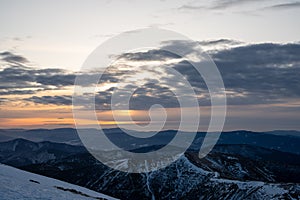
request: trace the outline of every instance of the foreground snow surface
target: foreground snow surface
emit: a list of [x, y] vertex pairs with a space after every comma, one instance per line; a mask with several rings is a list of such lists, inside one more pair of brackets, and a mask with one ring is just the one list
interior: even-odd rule
[[8, 166], [0, 164], [0, 200], [25, 199], [43, 199], [48, 200], [52, 199], [77, 200], [86, 200], [97, 199], [101, 200], [108, 199], [106, 200], [116, 199], [106, 195], [92, 191], [88, 189], [54, 179], [31, 173], [27, 172]]

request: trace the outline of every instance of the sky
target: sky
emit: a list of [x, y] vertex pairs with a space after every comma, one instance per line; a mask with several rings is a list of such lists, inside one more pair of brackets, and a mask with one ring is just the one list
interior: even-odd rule
[[[106, 0], [69, 1], [31, 0], [24, 1], [8, 0], [0, 0], [0, 109], [0, 128], [45, 128], [72, 127], [74, 123], [72, 111], [72, 96], [75, 78], [87, 57], [95, 48], [108, 39], [121, 33], [147, 27], [156, 27], [170, 30], [183, 34], [199, 44], [215, 62], [223, 78], [228, 101], [227, 114], [224, 130], [244, 129], [257, 131], [281, 129], [290, 130], [300, 130], [300, 90], [299, 86], [300, 64], [300, 28], [298, 19], [300, 18], [300, 1], [292, 0], [250, 0], [177, 1], [165, 0], [160, 1]], [[201, 93], [199, 100], [204, 124], [199, 130], [205, 130], [210, 111], [209, 98], [202, 80], [196, 80], [189, 64], [156, 48], [157, 50], [121, 55], [122, 64], [116, 64], [106, 73], [107, 79], [102, 83], [97, 95], [100, 123], [108, 127], [114, 126], [111, 111], [107, 109], [114, 84], [129, 74], [121, 69], [125, 61], [131, 67], [130, 71], [134, 74], [140, 73], [139, 69], [134, 68], [135, 63], [151, 66], [157, 60], [162, 66], [166, 66], [167, 60], [175, 59], [171, 66], [185, 76], [195, 90]], [[166, 128], [175, 130], [178, 125], [178, 106], [171, 91], [162, 84], [148, 82], [144, 82], [145, 85], [136, 92], [130, 114], [137, 123], [147, 123], [150, 103], [162, 103], [170, 114], [170, 120]], [[194, 44], [177, 43], [170, 41], [169, 45], [179, 48], [188, 47], [192, 49]], [[84, 123], [89, 124], [88, 119], [81, 119]], [[122, 115], [123, 110], [117, 114]], [[151, 55], [151, 60], [147, 59]]]

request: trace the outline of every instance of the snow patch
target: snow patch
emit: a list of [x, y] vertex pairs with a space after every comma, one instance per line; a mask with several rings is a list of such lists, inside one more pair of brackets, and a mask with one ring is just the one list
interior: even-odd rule
[[1, 200], [22, 199], [33, 199], [31, 200], [40, 199], [50, 199], [57, 200], [55, 199], [74, 200], [80, 200], [103, 199], [112, 200], [116, 198], [114, 198], [85, 188], [64, 182], [54, 179], [23, 171], [12, 167], [0, 164], [0, 194]]

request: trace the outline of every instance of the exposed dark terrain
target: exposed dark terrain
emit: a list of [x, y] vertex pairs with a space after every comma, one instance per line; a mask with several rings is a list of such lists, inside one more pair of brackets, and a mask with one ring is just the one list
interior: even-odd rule
[[[218, 143], [210, 154], [203, 159], [198, 159], [198, 150], [201, 145], [204, 133], [199, 133], [192, 146], [180, 159], [163, 169], [148, 173], [137, 174], [127, 173], [111, 169], [102, 164], [89, 154], [85, 148], [80, 145], [73, 145], [51, 141], [51, 137], [47, 137], [47, 142], [43, 139], [33, 142], [22, 136], [27, 139], [13, 139], [0, 143], [0, 162], [32, 172], [76, 184], [115, 197], [123, 199], [273, 199], [300, 199], [300, 138], [296, 135], [285, 135], [266, 133], [257, 133], [244, 131], [223, 133]], [[152, 146], [136, 147], [138, 151], [147, 151], [152, 148], [159, 148], [160, 143], [156, 140]], [[115, 160], [120, 164], [126, 164], [126, 160]], [[170, 133], [166, 132], [162, 137], [167, 137]], [[52, 134], [57, 138], [54, 129]], [[117, 130], [111, 130], [117, 135]]]

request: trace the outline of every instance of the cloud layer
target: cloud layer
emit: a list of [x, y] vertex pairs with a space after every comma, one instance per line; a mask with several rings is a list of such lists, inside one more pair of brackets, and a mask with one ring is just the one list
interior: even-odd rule
[[[258, 10], [263, 9], [277, 9], [275, 10], [282, 9], [280, 10], [287, 9], [292, 9], [299, 8], [300, 6], [300, 1], [290, 1], [284, 0], [278, 1], [270, 0], [272, 1], [260, 0], [215, 0], [217, 1], [212, 1], [207, 4], [201, 4], [201, 5], [193, 3], [194, 4], [186, 4], [179, 7], [178, 10], [194, 11], [199, 10], [222, 10], [232, 8], [239, 8], [240, 10], [240, 6], [251, 5], [255, 4], [258, 8]], [[263, 6], [265, 2], [269, 4], [269, 6]]]
[[[300, 43], [278, 44], [269, 43], [253, 44], [245, 44], [232, 40], [222, 39], [214, 41], [201, 41], [194, 44], [186, 43], [183, 41], [169, 41], [163, 44], [173, 48], [188, 49], [187, 55], [196, 51], [195, 46], [200, 45], [220, 46], [224, 44], [229, 45], [225, 48], [217, 49], [208, 52], [215, 62], [223, 78], [227, 93], [228, 101], [229, 105], [252, 105], [261, 104], [284, 103], [289, 101], [289, 99], [296, 99], [300, 98]], [[141, 76], [146, 73], [149, 74], [137, 90], [133, 94], [130, 101], [130, 108], [138, 110], [148, 109], [154, 104], [160, 104], [166, 107], [179, 107], [177, 99], [169, 86], [179, 87], [179, 80], [174, 80], [167, 70], [157, 70], [157, 67], [149, 66], [144, 63], [155, 61], [160, 61], [163, 68], [171, 68], [175, 69], [185, 77], [193, 87], [198, 96], [199, 104], [203, 106], [210, 106], [210, 99], [205, 82], [193, 67], [187, 61], [183, 60], [178, 56], [159, 49], [144, 52], [130, 53], [123, 54], [119, 58], [123, 60], [122, 64], [110, 67], [103, 75], [99, 85], [101, 86], [116, 83], [121, 83], [135, 76]], [[24, 100], [40, 104], [71, 105], [72, 100], [70, 95], [56, 95], [52, 96], [48, 95], [36, 95], [42, 91], [50, 91], [60, 90], [68, 86], [73, 86], [77, 74], [59, 69], [37, 69], [26, 67], [27, 59], [9, 52], [2, 52], [0, 55], [6, 64], [0, 72], [0, 96], [15, 95], [33, 95], [30, 97], [24, 98]], [[96, 109], [110, 109], [111, 97], [114, 89], [114, 85], [101, 90], [96, 95]], [[130, 64], [124, 66], [124, 62], [134, 63], [135, 62], [144, 64], [130, 70]], [[124, 93], [129, 92], [132, 86], [130, 82], [124, 85]], [[89, 76], [95, 76], [95, 74], [79, 74], [89, 80]], [[166, 63], [170, 59], [178, 59], [176, 62]], [[92, 94], [87, 93], [85, 98], [91, 98]], [[7, 96], [0, 101], [5, 104]], [[159, 81], [154, 78], [155, 76], [159, 77]]]

